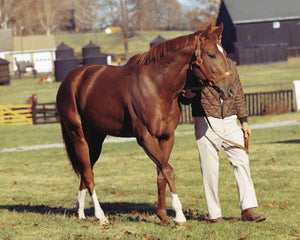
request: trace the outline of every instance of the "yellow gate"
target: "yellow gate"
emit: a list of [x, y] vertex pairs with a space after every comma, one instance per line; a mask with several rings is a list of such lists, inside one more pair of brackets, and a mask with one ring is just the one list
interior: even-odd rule
[[32, 113], [32, 106], [29, 104], [25, 104], [21, 105], [0, 105], [0, 125], [29, 125], [33, 124]]

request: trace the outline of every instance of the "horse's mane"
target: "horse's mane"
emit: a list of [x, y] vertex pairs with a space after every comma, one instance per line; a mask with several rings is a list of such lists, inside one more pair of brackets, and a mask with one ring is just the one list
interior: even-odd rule
[[164, 56], [169, 52], [174, 52], [194, 43], [195, 41], [195, 35], [199, 35], [200, 31], [199, 31], [192, 34], [184, 36], [181, 36], [155, 45], [148, 51], [141, 54], [134, 55], [134, 56], [130, 58], [127, 64], [133, 64], [142, 65], [157, 61]]

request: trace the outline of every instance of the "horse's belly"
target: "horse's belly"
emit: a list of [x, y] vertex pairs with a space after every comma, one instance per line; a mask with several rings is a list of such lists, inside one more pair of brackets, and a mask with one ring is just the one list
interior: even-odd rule
[[91, 126], [100, 133], [103, 134], [108, 135], [125, 137], [129, 137], [133, 136], [132, 130], [131, 121], [125, 117], [124, 109], [118, 104], [114, 104], [110, 102], [104, 101], [100, 104], [95, 104], [92, 106], [86, 106], [86, 110], [84, 111], [83, 115], [85, 119], [88, 123]]

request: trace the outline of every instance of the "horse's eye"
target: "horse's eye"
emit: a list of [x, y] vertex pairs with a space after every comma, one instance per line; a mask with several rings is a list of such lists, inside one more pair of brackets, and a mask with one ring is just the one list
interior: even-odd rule
[[208, 55], [210, 58], [215, 59], [216, 58], [216, 54], [208, 54]]

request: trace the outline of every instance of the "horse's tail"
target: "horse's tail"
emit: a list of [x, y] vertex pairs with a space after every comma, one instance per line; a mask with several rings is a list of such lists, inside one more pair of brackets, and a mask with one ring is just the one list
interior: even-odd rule
[[[78, 111], [77, 101], [76, 97], [78, 94], [78, 90], [80, 82], [84, 74], [84, 70], [82, 73], [82, 68], [80, 69], [76, 69], [70, 72], [64, 80], [61, 85], [57, 93], [56, 99], [57, 107], [60, 116], [60, 120], [63, 138], [65, 143], [66, 151], [71, 163], [74, 170], [77, 175], [80, 175], [83, 167], [81, 163], [80, 159], [77, 154], [76, 147], [76, 140], [78, 143], [78, 138], [84, 138], [80, 113]], [[81, 77], [76, 77], [77, 73], [81, 75]], [[89, 66], [85, 66], [85, 70], [86, 68]]]
[[62, 134], [65, 145], [66, 151], [67, 153], [73, 168], [76, 174], [79, 175], [80, 173], [80, 162], [76, 153], [76, 151], [73, 142], [70, 137], [64, 124], [62, 120], [61, 119], [61, 124]]

